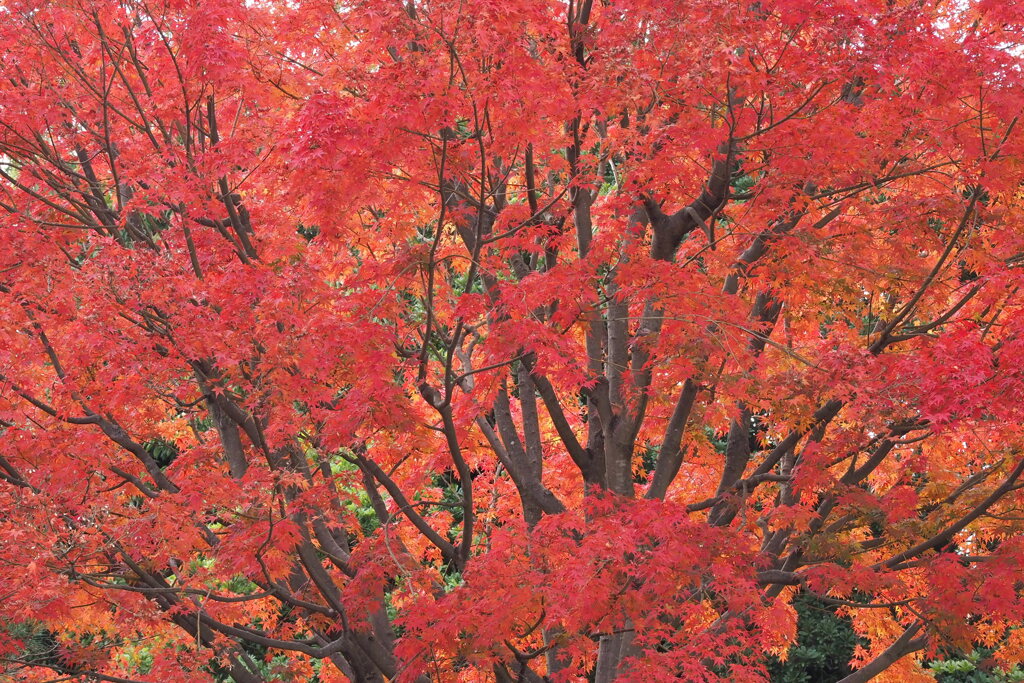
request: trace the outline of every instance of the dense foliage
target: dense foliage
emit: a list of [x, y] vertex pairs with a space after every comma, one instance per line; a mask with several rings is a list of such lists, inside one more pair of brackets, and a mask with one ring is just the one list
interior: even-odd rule
[[809, 654], [797, 631], [795, 595], [827, 606], [857, 634], [844, 682], [933, 680], [941, 652], [985, 650], [994, 670], [1024, 660], [1024, 516], [1024, 237], [1022, 203], [1024, 4], [997, 0], [515, 0], [0, 0], [0, 622], [0, 677], [17, 681], [572, 681], [764, 681], [770, 667]]
[[938, 683], [1018, 683], [1024, 680], [1024, 672], [1019, 665], [1001, 666], [991, 656], [991, 651], [986, 650], [974, 651], [964, 656], [956, 656], [931, 662], [928, 667], [935, 675]]

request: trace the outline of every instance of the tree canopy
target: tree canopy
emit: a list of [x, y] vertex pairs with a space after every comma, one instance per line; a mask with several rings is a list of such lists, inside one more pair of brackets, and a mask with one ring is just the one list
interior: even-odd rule
[[1024, 300], [1024, 125], [1024, 4], [997, 0], [475, 0], [0, 0], [0, 623], [0, 675], [16, 681], [577, 681], [762, 681], [797, 646], [795, 602], [834, 610], [857, 634], [844, 682], [935, 680], [927, 664], [943, 651], [981, 651], [1007, 670], [1024, 658]]

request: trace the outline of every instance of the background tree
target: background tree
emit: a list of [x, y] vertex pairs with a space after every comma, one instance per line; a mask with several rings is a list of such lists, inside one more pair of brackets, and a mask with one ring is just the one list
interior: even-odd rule
[[836, 616], [836, 609], [824, 600], [805, 595], [798, 595], [791, 601], [798, 614], [797, 637], [787, 652], [785, 661], [771, 660], [768, 665], [769, 679], [774, 683], [821, 683], [838, 681], [853, 673], [849, 664], [859, 640], [848, 619]]
[[523, 1], [0, 0], [0, 593], [6, 630], [0, 641], [4, 675], [15, 680], [490, 680], [762, 680], [769, 655], [784, 658], [795, 637], [797, 592], [836, 606], [862, 640], [845, 681], [931, 679], [923, 663], [942, 648], [989, 644], [1003, 663], [1024, 658], [1021, 624], [1024, 316], [1021, 307], [1022, 6], [997, 0]]

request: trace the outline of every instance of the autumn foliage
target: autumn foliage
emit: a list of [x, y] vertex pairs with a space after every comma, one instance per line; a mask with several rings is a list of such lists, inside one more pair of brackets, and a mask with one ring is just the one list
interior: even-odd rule
[[795, 595], [806, 594], [849, 619], [861, 638], [846, 682], [931, 680], [924, 663], [946, 648], [992, 647], [996, 663], [1024, 660], [1024, 127], [1024, 4], [997, 0], [503, 0], [0, 0], [0, 679], [15, 681], [597, 681], [758, 681], [796, 639]]

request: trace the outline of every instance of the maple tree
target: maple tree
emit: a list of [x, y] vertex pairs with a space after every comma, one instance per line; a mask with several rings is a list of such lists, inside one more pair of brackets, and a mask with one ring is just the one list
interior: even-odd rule
[[0, 674], [11, 680], [189, 681], [760, 680], [796, 639], [796, 595], [834, 607], [860, 636], [847, 681], [932, 679], [925, 664], [941, 647], [982, 648], [1009, 665], [1023, 659], [1024, 358], [1022, 152], [1024, 6], [995, 0], [700, 0], [438, 1], [0, 0], [0, 598]]

